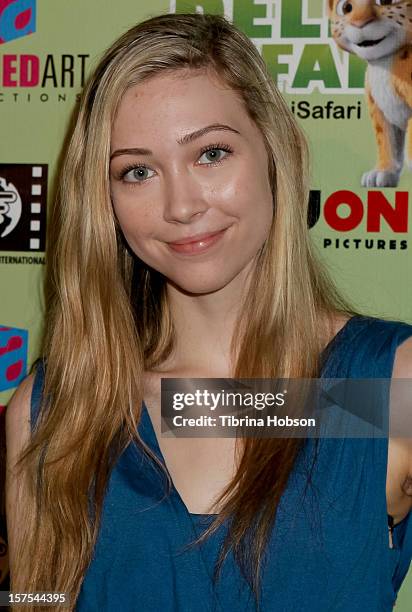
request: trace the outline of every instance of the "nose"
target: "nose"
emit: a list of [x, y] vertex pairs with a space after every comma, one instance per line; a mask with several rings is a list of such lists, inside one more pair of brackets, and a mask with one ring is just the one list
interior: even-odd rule
[[376, 14], [373, 7], [369, 5], [370, 6], [357, 7], [349, 14], [349, 18], [350, 24], [361, 29], [376, 19]]
[[373, 17], [368, 17], [366, 18], [362, 18], [355, 20], [351, 20], [351, 25], [356, 26], [354, 27], [362, 28], [366, 26], [368, 24], [374, 21], [376, 19]]
[[202, 214], [210, 207], [206, 200], [204, 191], [195, 177], [186, 170], [178, 170], [169, 175], [165, 181], [165, 195], [163, 216], [165, 220], [169, 222], [188, 223], [197, 215]]

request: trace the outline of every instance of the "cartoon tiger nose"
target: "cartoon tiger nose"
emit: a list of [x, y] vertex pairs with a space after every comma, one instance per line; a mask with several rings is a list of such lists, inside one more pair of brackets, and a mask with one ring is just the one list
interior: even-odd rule
[[349, 23], [355, 27], [362, 28], [376, 19], [376, 14], [373, 7], [369, 5], [363, 6], [356, 6], [351, 2], [346, 2], [343, 6], [343, 13], [349, 17]]

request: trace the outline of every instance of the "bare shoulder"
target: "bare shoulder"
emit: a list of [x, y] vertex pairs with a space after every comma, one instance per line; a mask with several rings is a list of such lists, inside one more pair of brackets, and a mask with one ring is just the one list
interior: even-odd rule
[[22, 518], [19, 510], [28, 504], [29, 499], [22, 485], [22, 480], [19, 472], [16, 468], [16, 462], [30, 438], [30, 407], [34, 378], [34, 374], [29, 374], [19, 385], [8, 404], [6, 410], [6, 484], [5, 488], [6, 514], [10, 571], [11, 576], [14, 576], [14, 569], [16, 561], [16, 548], [21, 528]]
[[341, 331], [351, 317], [351, 315], [345, 313], [339, 312], [329, 312], [327, 313], [321, 313], [319, 320], [319, 331], [323, 346], [325, 346]]
[[6, 413], [6, 431], [7, 463], [9, 469], [14, 462], [17, 455], [28, 440], [30, 435], [30, 410], [31, 398], [34, 380], [34, 374], [29, 374], [18, 386], [7, 406]]
[[412, 378], [412, 336], [405, 340], [397, 347], [395, 355], [393, 370], [393, 378]]
[[[388, 461], [387, 488], [388, 509], [389, 513], [400, 520], [409, 512], [412, 507], [412, 431], [410, 437], [389, 438]], [[395, 353], [392, 376], [393, 379], [412, 379], [412, 336], [402, 342], [397, 348]], [[412, 393], [411, 396], [403, 397], [401, 411], [412, 411]], [[407, 421], [411, 422], [410, 417]]]
[[337, 313], [333, 318], [334, 330], [335, 334], [339, 332], [345, 325], [347, 322], [351, 317], [350, 315], [343, 313]]

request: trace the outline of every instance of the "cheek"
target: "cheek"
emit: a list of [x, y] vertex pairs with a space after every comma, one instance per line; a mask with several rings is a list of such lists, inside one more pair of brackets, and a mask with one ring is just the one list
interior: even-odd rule
[[343, 19], [337, 19], [333, 22], [332, 29], [332, 34], [335, 41], [339, 46], [345, 50], [350, 50], [346, 35], [346, 30], [347, 22]]
[[250, 172], [250, 178], [248, 181], [246, 173], [236, 186], [236, 191], [232, 203], [241, 214], [251, 219], [256, 226], [266, 225], [271, 222], [273, 215], [273, 197], [269, 181], [267, 174], [263, 174], [260, 172], [254, 175]]
[[261, 170], [267, 168], [268, 162], [264, 158], [260, 161], [257, 159], [242, 165], [235, 174], [232, 174], [225, 183], [223, 188], [219, 192], [222, 199], [226, 200], [227, 206], [232, 207], [234, 212], [241, 209], [243, 213], [248, 211], [252, 213], [258, 209], [273, 207], [273, 199], [268, 175], [267, 171]]
[[114, 214], [119, 224], [123, 234], [129, 245], [136, 254], [140, 256], [143, 252], [141, 246], [145, 244], [145, 240], [150, 237], [154, 227], [156, 226], [156, 220], [154, 220], [149, 207], [143, 205], [139, 201], [139, 205], [130, 196], [126, 198], [112, 197], [112, 206]]

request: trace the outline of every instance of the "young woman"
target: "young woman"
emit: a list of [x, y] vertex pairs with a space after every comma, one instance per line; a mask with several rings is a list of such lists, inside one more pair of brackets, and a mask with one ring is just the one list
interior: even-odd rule
[[[7, 411], [8, 463], [7, 498], [12, 590], [70, 592], [76, 610], [200, 611], [287, 610], [326, 611], [391, 610], [411, 557], [412, 527], [409, 523], [411, 500], [404, 485], [411, 471], [411, 454], [404, 439], [339, 439], [165, 438], [160, 434], [160, 382], [162, 378], [412, 377], [412, 325], [358, 315], [340, 296], [313, 256], [307, 225], [309, 177], [306, 142], [252, 42], [224, 19], [213, 15], [170, 15], [157, 16], [132, 28], [108, 49], [86, 86], [59, 177], [59, 191], [50, 225], [56, 234], [49, 241], [47, 321], [41, 360], [15, 393]], [[388, 536], [387, 514], [395, 523]]]

